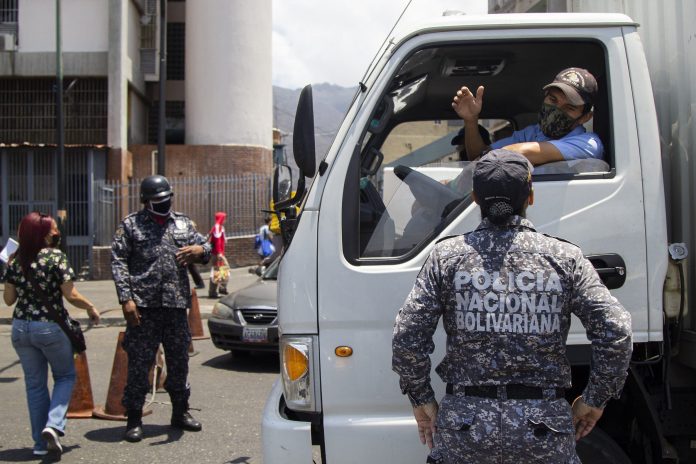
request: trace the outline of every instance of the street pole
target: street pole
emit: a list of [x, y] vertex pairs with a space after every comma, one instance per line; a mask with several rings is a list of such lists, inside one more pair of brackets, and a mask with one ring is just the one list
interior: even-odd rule
[[165, 91], [167, 70], [166, 53], [166, 34], [167, 30], [166, 7], [167, 0], [160, 0], [160, 38], [159, 61], [159, 113], [158, 138], [157, 174], [165, 176], [166, 122], [166, 95]]
[[57, 170], [56, 174], [57, 188], [57, 213], [56, 222], [63, 238], [61, 242], [61, 248], [65, 252], [67, 239], [65, 231], [67, 218], [67, 212], [65, 202], [65, 161], [64, 138], [63, 101], [63, 75], [62, 52], [62, 42], [61, 31], [62, 27], [61, 16], [61, 0], [56, 0], [56, 111], [56, 131], [57, 153]]

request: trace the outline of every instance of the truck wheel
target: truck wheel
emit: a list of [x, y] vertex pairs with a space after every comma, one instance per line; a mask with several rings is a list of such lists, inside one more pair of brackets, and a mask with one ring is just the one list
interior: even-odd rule
[[613, 439], [605, 432], [595, 426], [591, 433], [576, 443], [576, 450], [579, 457], [583, 464], [631, 464], [631, 460]]

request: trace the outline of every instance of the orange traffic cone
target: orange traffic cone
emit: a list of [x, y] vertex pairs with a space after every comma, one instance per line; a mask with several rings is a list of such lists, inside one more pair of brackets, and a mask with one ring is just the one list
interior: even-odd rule
[[191, 333], [192, 339], [197, 340], [205, 339], [210, 338], [204, 334], [202, 322], [200, 314], [200, 309], [197, 294], [195, 289], [192, 289], [191, 303], [191, 307], [189, 311], [188, 318], [188, 322]]
[[[128, 359], [127, 354], [122, 346], [123, 341], [125, 336], [125, 332], [120, 332], [118, 336], [117, 345], [114, 357], [110, 382], [105, 406], [97, 405], [93, 411], [93, 417], [108, 420], [126, 420], [125, 409], [122, 405], [121, 402], [127, 378]], [[143, 416], [153, 413], [151, 409], [143, 410]]]
[[94, 407], [93, 397], [86, 352], [81, 352], [75, 359], [76, 380], [69, 405], [67, 415], [68, 418], [91, 418]]

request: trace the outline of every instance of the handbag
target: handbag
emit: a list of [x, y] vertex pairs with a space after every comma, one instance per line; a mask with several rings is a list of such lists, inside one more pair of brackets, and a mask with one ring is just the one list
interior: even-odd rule
[[257, 252], [257, 253], [261, 254], [262, 240], [261, 236], [258, 234], [257, 234], [254, 239], [254, 248]]
[[47, 296], [36, 282], [30, 272], [31, 283], [35, 292], [41, 299], [48, 312], [50, 318], [60, 326], [70, 341], [74, 352], [78, 354], [84, 352], [86, 349], [86, 341], [79, 321], [72, 319], [66, 311], [66, 318], [61, 318], [58, 312], [50, 303]]

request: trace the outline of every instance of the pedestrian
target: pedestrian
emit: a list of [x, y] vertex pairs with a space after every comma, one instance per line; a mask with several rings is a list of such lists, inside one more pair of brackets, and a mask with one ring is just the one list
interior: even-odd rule
[[122, 401], [127, 413], [125, 440], [138, 443], [143, 437], [142, 410], [148, 388], [148, 373], [154, 362], [159, 344], [163, 344], [167, 365], [167, 376], [164, 387], [169, 394], [172, 404], [171, 426], [190, 431], [201, 431], [202, 425], [189, 413], [188, 348], [191, 339], [186, 310], [191, 306], [191, 292], [186, 267], [193, 262], [207, 263], [210, 258], [211, 247], [202, 235], [197, 232], [190, 218], [171, 209], [173, 193], [168, 180], [162, 175], [145, 177], [140, 186], [140, 198], [144, 208], [125, 217], [116, 230], [112, 245], [112, 271], [118, 297], [127, 325], [123, 346], [128, 356], [128, 373]]
[[[8, 263], [3, 298], [8, 307], [14, 304], [12, 327], [12, 344], [17, 353], [24, 373], [27, 399], [33, 442], [33, 454], [39, 456], [46, 455], [50, 450], [60, 455], [62, 448], [59, 437], [65, 436], [66, 416], [76, 377], [73, 348], [69, 338], [52, 316], [54, 312], [60, 317], [67, 319], [68, 314], [63, 304], [63, 296], [76, 307], [87, 310], [91, 323], [99, 324], [100, 314], [93, 304], [80, 294], [74, 285], [75, 274], [68, 262], [66, 255], [58, 248], [61, 236], [55, 220], [51, 216], [32, 211], [21, 220], [18, 232], [19, 247]], [[49, 365], [53, 378], [53, 392], [49, 393], [47, 379]], [[45, 305], [44, 300], [53, 307], [51, 311]]]
[[210, 276], [209, 298], [217, 298], [218, 293], [227, 295], [227, 284], [229, 276], [229, 265], [225, 255], [225, 250], [226, 240], [224, 224], [226, 217], [226, 213], [222, 212], [215, 212], [215, 223], [209, 233], [209, 240], [212, 246], [213, 266]]
[[262, 272], [268, 264], [270, 264], [269, 258], [275, 254], [276, 250], [275, 246], [273, 243], [273, 234], [270, 229], [272, 218], [269, 214], [264, 219], [264, 224], [260, 227], [256, 242], [257, 253], [261, 256], [259, 267]]
[[205, 287], [204, 281], [202, 277], [195, 264], [192, 263], [187, 266], [188, 271], [190, 274], [194, 283], [195, 289], [204, 289]]
[[[401, 389], [412, 404], [420, 439], [431, 448], [428, 463], [579, 463], [574, 442], [589, 433], [602, 415], [606, 402], [621, 395], [632, 351], [631, 316], [605, 287], [591, 263], [583, 255], [579, 248], [567, 242], [536, 232], [532, 223], [525, 218], [526, 207], [534, 203], [530, 164], [522, 155], [505, 150], [493, 150], [476, 163], [472, 196], [481, 209], [482, 222], [475, 231], [439, 241], [428, 257], [396, 320], [393, 337], [393, 370], [399, 374]], [[572, 381], [565, 345], [572, 313], [580, 319], [591, 343], [592, 359], [587, 386], [571, 406], [564, 396]], [[446, 395], [438, 407], [430, 381], [430, 354], [434, 349], [433, 336], [441, 316], [447, 336], [447, 352], [435, 371], [446, 384]]]
[[484, 86], [479, 86], [475, 94], [465, 86], [459, 89], [453, 99], [452, 106], [455, 111], [465, 122], [465, 151], [469, 160], [474, 160], [490, 149], [498, 149], [502, 148], [524, 154], [535, 166], [551, 162], [590, 158], [603, 159], [603, 145], [598, 135], [593, 132], [587, 132], [583, 125], [592, 119], [598, 87], [595, 77], [586, 69], [572, 67], [560, 71], [552, 82], [542, 87], [545, 93], [539, 114], [539, 123], [531, 125], [491, 144], [484, 141], [477, 127], [483, 103]]

